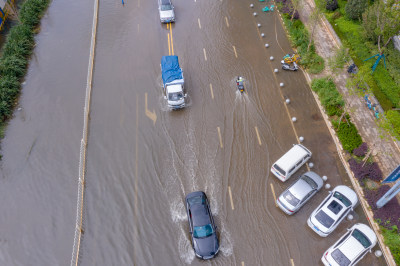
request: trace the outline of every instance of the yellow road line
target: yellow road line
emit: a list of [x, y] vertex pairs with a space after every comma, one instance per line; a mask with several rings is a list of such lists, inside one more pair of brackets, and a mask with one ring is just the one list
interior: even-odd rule
[[210, 82], [210, 87], [211, 95], [212, 99], [214, 99], [214, 95], [212, 85]]
[[207, 57], [205, 48], [203, 48], [203, 50], [205, 61], [207, 61]]
[[201, 29], [201, 25], [200, 18], [198, 18], [198, 24], [200, 29]]
[[231, 206], [232, 210], [234, 210], [234, 206], [232, 197], [231, 188], [229, 185], [228, 188], [230, 198]]
[[225, 15], [225, 21], [228, 28], [229, 26], [229, 24], [228, 19]]
[[171, 24], [167, 23], [167, 29], [169, 29], [169, 25]]
[[134, 211], [135, 217], [137, 217], [138, 203], [138, 190], [137, 186], [138, 182], [138, 130], [139, 122], [138, 124], [139, 116], [139, 102], [138, 95], [136, 95], [136, 127], [135, 146], [135, 185], [134, 189], [135, 189], [134, 207], [135, 207]]
[[259, 144], [261, 147], [262, 143], [261, 140], [257, 126], [255, 126], [255, 129]]
[[277, 205], [275, 192], [274, 189], [273, 185], [271, 182], [270, 184], [274, 199], [275, 205], [277, 208], [278, 206]]
[[242, 266], [244, 266], [245, 265], [243, 260], [241, 263]]
[[172, 30], [172, 26], [170, 23], [170, 29], [171, 43], [171, 55], [174, 55], [173, 38]]
[[291, 265], [294, 266], [295, 266], [293, 259], [291, 259]]
[[169, 55], [171, 55], [171, 50], [170, 37], [169, 33], [167, 34], [168, 36], [168, 47]]
[[217, 127], [219, 138], [220, 143], [220, 147], [223, 148], [223, 144], [220, 130], [220, 127]]
[[234, 54], [235, 52], [235, 57], [238, 58], [237, 53], [235, 46], [233, 46]]

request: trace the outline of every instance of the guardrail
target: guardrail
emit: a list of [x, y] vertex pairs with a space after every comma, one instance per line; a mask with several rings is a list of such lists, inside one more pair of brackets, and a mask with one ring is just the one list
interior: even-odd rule
[[92, 85], [93, 69], [94, 63], [95, 45], [97, 28], [98, 14], [99, 0], [94, 0], [94, 11], [92, 29], [90, 52], [88, 70], [85, 99], [84, 116], [83, 130], [80, 148], [79, 174], [78, 185], [77, 210], [76, 219], [76, 223], [73, 247], [71, 262], [71, 266], [78, 265], [79, 259], [79, 253], [80, 247], [83, 231], [83, 217], [84, 199], [85, 181], [86, 159], [86, 153], [88, 133], [88, 129], [90, 109], [90, 105]]

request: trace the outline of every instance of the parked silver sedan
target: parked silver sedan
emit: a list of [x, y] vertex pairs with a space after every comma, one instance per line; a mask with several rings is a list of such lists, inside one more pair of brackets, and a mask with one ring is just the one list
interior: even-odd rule
[[323, 185], [323, 181], [321, 177], [314, 172], [310, 171], [299, 177], [299, 179], [290, 186], [279, 196], [277, 200], [277, 204], [286, 214], [291, 215], [298, 211], [307, 201], [321, 189]]

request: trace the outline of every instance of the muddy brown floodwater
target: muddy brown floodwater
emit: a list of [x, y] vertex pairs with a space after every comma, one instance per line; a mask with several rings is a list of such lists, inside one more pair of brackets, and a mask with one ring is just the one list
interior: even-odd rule
[[[278, 196], [296, 177], [283, 184], [268, 171], [272, 164], [297, 141], [298, 135], [305, 138], [304, 145], [313, 152], [314, 171], [321, 175], [327, 175], [332, 186], [350, 183], [336, 153], [336, 149], [302, 72], [282, 72], [279, 59], [292, 51], [276, 12], [266, 14], [260, 11], [265, 5], [255, 1], [254, 9], [249, 8], [250, 1], [205, 0], [201, 1], [174, 0], [177, 21], [172, 26], [160, 25], [156, 1], [127, 0], [123, 7], [119, 1], [100, 1], [99, 16], [89, 129], [84, 207], [84, 229], [79, 258], [79, 265], [319, 265], [321, 254], [355, 222], [367, 222], [361, 208], [357, 207], [353, 222], [345, 220], [329, 238], [320, 238], [306, 226], [306, 221], [310, 213], [328, 193], [324, 188], [294, 216], [289, 217], [276, 208], [272, 188]], [[70, 263], [75, 225], [79, 154], [93, 6], [93, 2], [53, 1], [44, 19], [23, 89], [18, 110], [11, 121], [2, 144], [2, 176], [0, 188], [1, 214], [0, 259], [1, 265], [66, 265]], [[209, 198], [220, 236], [221, 250], [215, 259], [203, 263], [195, 257], [190, 240], [184, 202], [185, 195], [196, 190], [204, 190]], [[162, 95], [160, 62], [162, 55], [176, 54], [184, 71], [189, 104], [185, 109], [172, 112], [167, 109]], [[368, 254], [359, 265], [385, 265], [385, 261]], [[245, 78], [246, 94], [240, 95], [235, 86], [235, 78], [238, 74]], [[149, 113], [154, 111], [157, 117], [154, 124]], [[308, 171], [304, 165], [295, 176]], [[290, 98], [291, 103], [285, 107], [285, 98]], [[294, 115], [298, 119], [292, 126], [291, 119]]]

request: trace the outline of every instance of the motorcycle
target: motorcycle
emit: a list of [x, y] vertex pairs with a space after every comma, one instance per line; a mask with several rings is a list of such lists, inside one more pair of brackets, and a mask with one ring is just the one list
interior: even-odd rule
[[244, 91], [244, 81], [242, 77], [238, 76], [237, 81], [236, 81], [238, 89], [240, 92], [241, 93], [245, 92]]
[[294, 62], [292, 64], [294, 65], [291, 65], [283, 61], [281, 62], [282, 64], [282, 69], [285, 70], [297, 71], [299, 69], [298, 65]]

